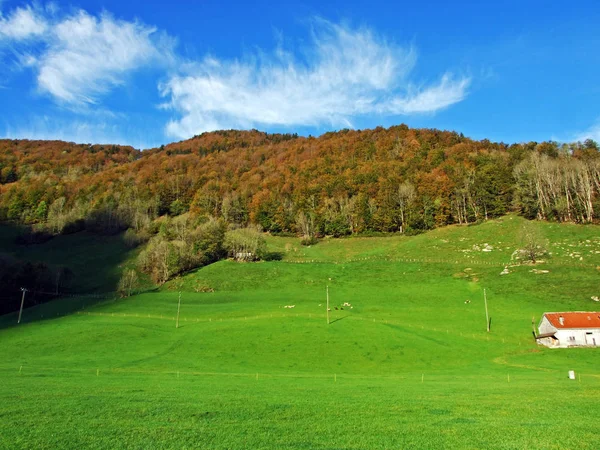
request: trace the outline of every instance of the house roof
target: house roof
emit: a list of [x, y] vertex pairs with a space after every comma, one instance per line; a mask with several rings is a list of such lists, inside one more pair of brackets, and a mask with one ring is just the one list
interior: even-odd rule
[[600, 328], [600, 312], [553, 312], [543, 314], [555, 328], [559, 329], [582, 328]]

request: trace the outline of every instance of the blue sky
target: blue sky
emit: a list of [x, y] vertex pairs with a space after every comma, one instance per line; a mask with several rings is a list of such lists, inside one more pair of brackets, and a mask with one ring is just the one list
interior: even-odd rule
[[370, 128], [397, 124], [455, 130], [473, 138], [508, 142], [600, 139], [600, 30], [600, 5], [595, 1], [465, 1], [395, 2], [372, 0], [368, 2], [338, 1], [171, 2], [133, 1], [28, 2], [0, 0], [0, 137], [66, 140], [87, 143], [120, 143], [145, 148], [188, 138], [207, 130], [236, 128], [317, 135], [342, 128]]

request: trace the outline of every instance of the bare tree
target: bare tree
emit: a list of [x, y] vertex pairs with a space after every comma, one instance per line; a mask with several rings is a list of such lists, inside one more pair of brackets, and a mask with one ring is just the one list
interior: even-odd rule
[[400, 216], [401, 226], [400, 231], [404, 232], [408, 218], [408, 211], [413, 202], [416, 197], [416, 191], [414, 185], [407, 181], [406, 181], [399, 186], [395, 194], [395, 199], [398, 205], [400, 212]]
[[125, 269], [119, 282], [118, 290], [121, 296], [125, 297], [129, 297], [136, 288], [137, 290], [139, 283], [139, 279], [136, 271], [132, 269]]
[[521, 228], [520, 237], [521, 252], [525, 257], [527, 261], [531, 261], [534, 265], [539, 259], [539, 258], [547, 253], [547, 243], [535, 225], [530, 222], [525, 222]]
[[311, 239], [314, 235], [314, 215], [306, 212], [300, 211], [297, 216], [296, 222], [299, 230], [302, 234], [304, 239]]

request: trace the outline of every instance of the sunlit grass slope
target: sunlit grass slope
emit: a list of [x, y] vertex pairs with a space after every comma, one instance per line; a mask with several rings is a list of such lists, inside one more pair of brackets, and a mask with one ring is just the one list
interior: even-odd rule
[[[0, 448], [596, 448], [599, 427], [594, 419], [600, 412], [600, 352], [596, 349], [551, 350], [538, 347], [532, 339], [532, 316], [537, 322], [544, 311], [600, 309], [591, 297], [599, 294], [600, 238], [599, 228], [537, 223], [553, 254], [535, 267], [510, 261], [518, 243], [521, 219], [510, 216], [478, 226], [443, 228], [420, 236], [327, 240], [307, 249], [291, 238], [269, 238], [269, 249], [282, 253], [282, 261], [245, 264], [225, 261], [200, 269], [167, 284], [159, 291], [103, 303], [65, 316], [61, 314], [61, 300], [26, 311], [24, 325], [14, 326], [14, 315], [0, 318]], [[487, 294], [492, 325], [490, 334], [486, 332], [483, 288]], [[326, 325], [326, 285], [332, 302], [331, 323]], [[179, 291], [181, 295], [180, 328], [175, 328]], [[567, 370], [577, 370], [578, 380], [567, 380]]]

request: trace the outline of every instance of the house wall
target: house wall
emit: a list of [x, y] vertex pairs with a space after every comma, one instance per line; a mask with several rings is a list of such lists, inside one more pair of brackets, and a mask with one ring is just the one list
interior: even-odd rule
[[538, 339], [538, 343], [543, 345], [547, 347], [554, 348], [561, 348], [559, 347], [559, 343], [557, 340], [550, 338], [540, 338], [542, 339]]
[[538, 328], [539, 330], [539, 334], [543, 334], [552, 333], [556, 331], [556, 329], [545, 316], [544, 316]]
[[562, 329], [557, 331], [555, 335], [558, 339], [561, 347], [580, 346], [594, 346], [594, 338], [595, 340], [595, 346], [600, 347], [600, 329]]

